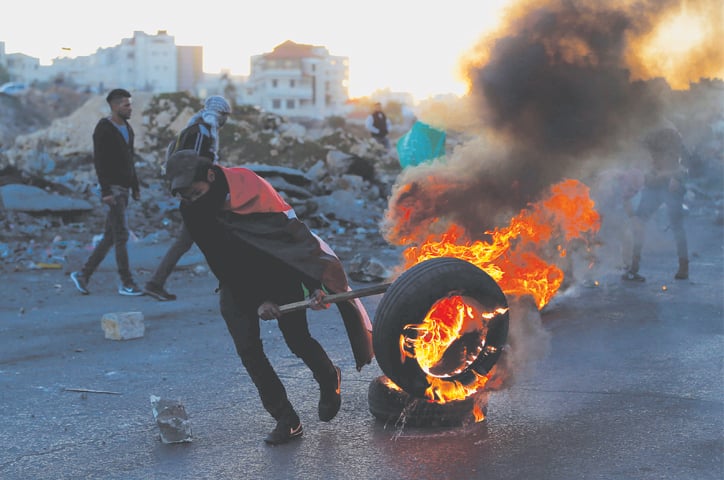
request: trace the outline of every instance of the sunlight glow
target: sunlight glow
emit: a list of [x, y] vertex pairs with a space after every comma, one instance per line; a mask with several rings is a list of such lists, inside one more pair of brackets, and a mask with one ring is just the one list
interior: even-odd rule
[[203, 68], [206, 73], [229, 72], [234, 75], [249, 75], [250, 56], [265, 53], [287, 40], [326, 47], [332, 55], [347, 56], [350, 63], [349, 94], [353, 97], [368, 95], [379, 89], [412, 93], [417, 100], [438, 94], [465, 93], [465, 83], [457, 76], [459, 59], [499, 19], [500, 11], [510, 0], [487, 0], [479, 2], [451, 0], [445, 4], [428, 5], [423, 2], [392, 2], [385, 0], [369, 0], [345, 3], [343, 8], [334, 0], [280, 0], [273, 2], [239, 2], [235, 6], [222, 0], [205, 0], [199, 9], [179, 7], [178, 2], [169, 0], [125, 0], [121, 15], [113, 15], [91, 0], [36, 0], [32, 2], [14, 2], [9, 12], [0, 15], [0, 42], [5, 42], [5, 53], [22, 53], [40, 59], [41, 64], [49, 64], [52, 58], [90, 55], [98, 49], [116, 46], [125, 38], [132, 38], [135, 30], [152, 35], [164, 29], [179, 46], [199, 45], [203, 47]]

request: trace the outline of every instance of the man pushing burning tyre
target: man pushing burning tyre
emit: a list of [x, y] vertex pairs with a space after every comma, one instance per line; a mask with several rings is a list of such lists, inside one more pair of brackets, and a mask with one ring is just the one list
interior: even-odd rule
[[[211, 270], [220, 282], [220, 310], [243, 364], [257, 389], [264, 407], [278, 424], [264, 439], [269, 445], [283, 444], [302, 435], [302, 424], [299, 416], [290, 402], [284, 387], [265, 354], [260, 336], [259, 320], [276, 318], [286, 344], [310, 369], [320, 388], [318, 415], [321, 421], [331, 421], [341, 406], [341, 374], [320, 344], [309, 332], [305, 310], [298, 310], [281, 315], [278, 304], [303, 301], [308, 291], [312, 310], [327, 308], [321, 301], [326, 292], [338, 293], [350, 290], [343, 266], [332, 250], [296, 217], [293, 210], [267, 181], [245, 168], [224, 168], [190, 150], [180, 150], [167, 159], [166, 174], [172, 193], [181, 197], [180, 211], [187, 229], [205, 257]], [[372, 360], [371, 324], [362, 303], [356, 298], [337, 304], [348, 334], [358, 371]]]

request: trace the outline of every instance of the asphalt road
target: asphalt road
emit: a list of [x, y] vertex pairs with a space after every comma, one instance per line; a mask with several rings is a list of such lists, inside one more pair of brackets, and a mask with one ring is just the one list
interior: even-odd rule
[[[438, 479], [720, 479], [724, 477], [724, 377], [722, 373], [724, 318], [724, 239], [721, 226], [706, 214], [690, 217], [691, 280], [674, 282], [675, 262], [671, 235], [654, 222], [642, 265], [646, 284], [624, 284], [615, 270], [598, 272], [598, 288], [572, 287], [543, 309], [541, 328], [548, 333], [544, 355], [508, 389], [491, 394], [487, 420], [469, 427], [441, 429], [401, 428], [380, 422], [368, 411], [367, 394], [369, 382], [382, 373], [374, 362], [357, 373], [341, 322], [334, 309], [310, 314], [312, 331], [342, 370], [343, 403], [338, 417], [328, 424], [316, 419], [317, 388], [308, 370], [286, 349], [273, 321], [262, 324], [265, 347], [304, 423], [303, 439], [277, 448], [264, 445], [263, 438], [275, 423], [263, 410], [220, 317], [212, 277], [187, 270], [173, 274], [168, 285], [181, 299], [163, 304], [147, 297], [127, 298], [115, 294], [116, 275], [108, 261], [92, 280], [90, 296], [79, 296], [63, 271], [49, 270], [1, 274], [0, 316], [0, 478], [5, 479]], [[152, 413], [150, 395], [182, 401], [190, 416], [194, 441], [183, 444], [162, 444]], [[146, 327], [144, 338], [125, 341], [105, 340], [100, 322], [103, 312], [143, 311]], [[130, 253], [142, 282], [165, 246]], [[372, 315], [380, 296], [362, 299]], [[102, 390], [114, 393], [80, 393], [66, 389]]]

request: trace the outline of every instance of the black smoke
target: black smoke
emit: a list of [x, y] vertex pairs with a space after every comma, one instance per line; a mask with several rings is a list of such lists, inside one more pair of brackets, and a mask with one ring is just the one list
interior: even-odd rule
[[462, 226], [471, 239], [485, 238], [484, 232], [507, 221], [521, 209], [540, 198], [550, 186], [566, 178], [582, 178], [593, 170], [605, 167], [623, 146], [637, 140], [646, 129], [661, 121], [671, 89], [664, 79], [636, 80], [628, 67], [632, 57], [632, 41], [651, 31], [661, 16], [682, 3], [672, 0], [640, 2], [558, 1], [521, 2], [513, 9], [502, 33], [480, 45], [482, 61], [467, 66], [470, 90], [467, 100], [471, 103], [480, 123], [480, 138], [458, 149], [444, 161], [402, 172], [390, 201], [386, 222], [387, 238], [395, 243], [409, 243], [423, 233], [429, 233], [450, 223]]

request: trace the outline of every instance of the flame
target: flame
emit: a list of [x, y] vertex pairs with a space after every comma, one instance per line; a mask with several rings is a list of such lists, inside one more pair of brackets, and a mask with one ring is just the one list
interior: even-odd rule
[[[466, 241], [464, 230], [453, 223], [439, 239], [430, 237], [420, 245], [407, 248], [404, 253], [405, 269], [428, 259], [448, 256], [463, 259], [481, 268], [495, 280], [506, 295], [531, 296], [539, 309], [545, 306], [558, 290], [564, 278], [563, 270], [543, 258], [552, 256], [565, 257], [573, 242], [583, 240], [587, 242], [600, 228], [600, 218], [590, 197], [588, 186], [569, 178], [553, 186], [545, 198], [523, 210], [511, 220], [508, 226], [484, 232], [490, 237], [489, 241]], [[484, 389], [497, 368], [483, 375], [469, 369], [474, 379], [463, 384], [453, 377], [467, 369], [484, 348], [495, 348], [484, 344], [486, 334], [480, 333], [481, 340], [477, 345], [466, 344], [458, 354], [459, 367], [451, 372], [432, 374], [433, 366], [439, 363], [451, 345], [472, 329], [478, 328], [480, 332], [487, 332], [487, 324], [494, 316], [507, 313], [507, 308], [499, 308], [492, 312], [482, 312], [466, 298], [455, 294], [437, 301], [420, 324], [406, 325], [400, 337], [400, 352], [403, 360], [407, 357], [415, 359], [425, 373], [429, 386], [424, 393], [426, 400], [441, 403], [464, 399]]]
[[564, 272], [556, 265], [546, 261], [541, 257], [550, 257], [554, 251], [558, 257], [565, 257], [569, 246], [574, 241], [596, 233], [600, 226], [600, 217], [590, 196], [588, 187], [576, 180], [568, 179], [553, 186], [547, 197], [523, 210], [511, 220], [508, 226], [484, 232], [491, 237], [490, 241], [466, 241], [464, 230], [453, 223], [439, 239], [429, 238], [420, 245], [407, 248], [404, 252], [406, 269], [427, 259], [448, 256], [463, 259], [481, 268], [495, 280], [506, 295], [532, 295], [539, 309], [545, 306], [558, 290], [564, 278]]
[[473, 407], [473, 412], [474, 418], [475, 423], [482, 422], [485, 418], [485, 414], [483, 410], [481, 405], [480, 405], [476, 402]]
[[[474, 319], [473, 308], [465, 304], [461, 296], [452, 296], [438, 301], [430, 310], [421, 324], [407, 325], [403, 331], [416, 333], [412, 335], [402, 335], [403, 345], [402, 351], [408, 356], [414, 356], [423, 370], [428, 372], [431, 367], [440, 360], [448, 348], [461, 334], [465, 319]], [[475, 354], [470, 356], [473, 360], [482, 349], [481, 344]], [[465, 362], [468, 366], [472, 360]], [[453, 373], [460, 374], [460, 370]]]
[[[482, 312], [474, 300], [457, 295], [452, 295], [436, 302], [421, 323], [408, 325], [403, 328], [403, 333], [400, 338], [400, 349], [404, 357], [415, 358], [419, 366], [423, 370], [430, 385], [424, 393], [426, 399], [440, 403], [463, 399], [483, 388], [488, 380], [488, 376], [478, 374], [473, 371], [473, 381], [463, 384], [450, 378], [466, 371], [486, 348], [491, 349], [496, 348], [484, 345], [488, 322], [497, 316], [507, 313], [508, 308], [498, 308], [491, 312]], [[451, 349], [452, 344], [467, 334], [474, 340]], [[453, 351], [452, 365], [448, 359], [443, 363], [443, 357]], [[440, 372], [433, 372], [435, 366], [441, 364], [445, 367]]]
[[[487, 402], [487, 397], [485, 400], [481, 399], [474, 402], [472, 410], [474, 421], [476, 423], [483, 421], [486, 417], [484, 409], [484, 406]], [[400, 392], [404, 392], [401, 388], [386, 376], [383, 375], [380, 380], [389, 390]], [[427, 399], [422, 401], [432, 402], [432, 400]], [[445, 403], [443, 402], [437, 402], [440, 403]]]

